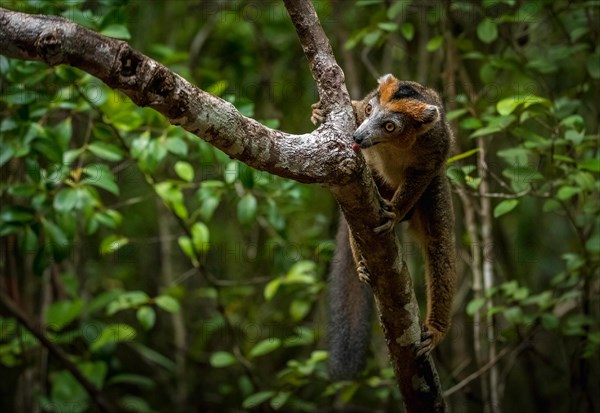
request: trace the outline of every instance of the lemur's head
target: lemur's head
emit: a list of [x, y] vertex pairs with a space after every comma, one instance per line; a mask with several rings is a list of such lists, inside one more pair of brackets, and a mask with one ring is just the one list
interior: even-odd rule
[[363, 107], [365, 118], [353, 135], [354, 141], [362, 150], [380, 144], [389, 143], [406, 147], [412, 146], [417, 137], [427, 132], [441, 119], [439, 98], [435, 92], [415, 82], [398, 80], [392, 74], [387, 74], [378, 80], [379, 85], [375, 96]]

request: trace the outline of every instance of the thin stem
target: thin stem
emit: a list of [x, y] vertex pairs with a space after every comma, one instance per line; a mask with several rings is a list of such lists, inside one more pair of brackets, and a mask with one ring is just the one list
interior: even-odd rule
[[101, 411], [105, 413], [111, 413], [116, 412], [115, 408], [95, 385], [83, 375], [76, 365], [72, 362], [64, 352], [47, 338], [43, 331], [37, 326], [35, 322], [28, 317], [4, 292], [0, 292], [0, 301], [6, 308], [10, 314], [18, 320], [20, 324], [33, 334], [40, 342], [53, 356], [57, 358], [60, 362], [75, 378], [84, 388], [90, 397], [96, 404]]

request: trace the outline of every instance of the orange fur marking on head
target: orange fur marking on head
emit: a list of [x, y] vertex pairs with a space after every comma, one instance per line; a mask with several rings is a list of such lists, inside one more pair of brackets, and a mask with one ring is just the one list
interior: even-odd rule
[[425, 117], [425, 112], [429, 105], [423, 102], [413, 99], [402, 99], [384, 103], [385, 108], [393, 112], [404, 113], [408, 115], [412, 118], [419, 122], [423, 122]]
[[382, 105], [386, 104], [392, 100], [392, 97], [398, 88], [399, 80], [392, 76], [388, 76], [385, 81], [385, 82], [380, 84], [378, 88], [379, 92], [380, 101]]
[[417, 121], [422, 122], [424, 118], [424, 113], [428, 106], [427, 104], [415, 99], [406, 98], [398, 100], [393, 98], [393, 96], [399, 88], [400, 81], [392, 76], [388, 76], [383, 83], [379, 84], [379, 98], [381, 106], [390, 111], [400, 113], [405, 113]]

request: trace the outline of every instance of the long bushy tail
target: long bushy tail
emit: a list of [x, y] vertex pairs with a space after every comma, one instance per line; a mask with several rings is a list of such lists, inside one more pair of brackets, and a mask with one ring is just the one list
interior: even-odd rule
[[341, 214], [336, 242], [336, 248], [331, 268], [329, 280], [330, 296], [329, 351], [329, 371], [332, 378], [338, 380], [355, 378], [365, 367], [367, 354], [371, 339], [371, 323], [373, 308], [372, 292], [369, 286], [359, 281], [349, 242], [349, 231], [345, 218]]

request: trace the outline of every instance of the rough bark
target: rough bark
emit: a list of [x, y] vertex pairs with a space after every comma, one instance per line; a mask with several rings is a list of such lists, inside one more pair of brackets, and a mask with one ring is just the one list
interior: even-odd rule
[[434, 412], [446, 410], [436, 370], [430, 357], [421, 361], [415, 358], [414, 347], [420, 340], [421, 331], [418, 308], [407, 267], [400, 257], [398, 243], [392, 233], [377, 234], [372, 230], [383, 221], [379, 195], [363, 159], [351, 150], [351, 136], [355, 123], [341, 68], [337, 65], [327, 37], [309, 0], [284, 0], [310, 66], [324, 108], [329, 111], [326, 122], [311, 134], [295, 135], [267, 128], [254, 120], [243, 116], [229, 103], [197, 88], [162, 65], [133, 49], [125, 42], [100, 35], [62, 18], [19, 13], [0, 9], [0, 53], [13, 58], [44, 61], [50, 65], [65, 64], [77, 67], [99, 78], [112, 88], [120, 90], [141, 106], [149, 106], [166, 116], [172, 124], [179, 125], [249, 166], [304, 183], [319, 183], [329, 188], [340, 204], [372, 276], [371, 283], [396, 378], [408, 412]]

